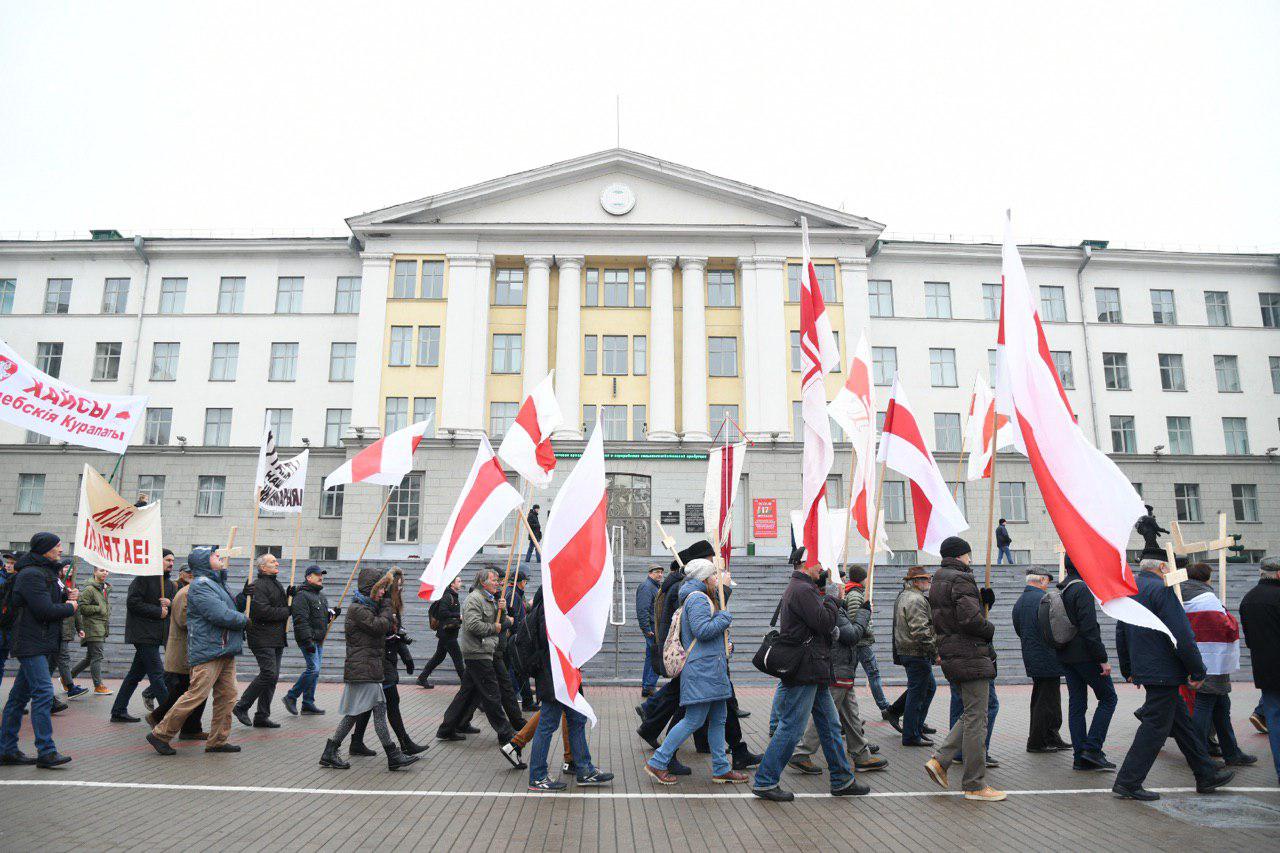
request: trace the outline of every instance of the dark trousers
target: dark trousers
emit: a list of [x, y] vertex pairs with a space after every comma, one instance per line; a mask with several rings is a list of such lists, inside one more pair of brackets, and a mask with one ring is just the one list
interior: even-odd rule
[[284, 648], [251, 648], [259, 669], [258, 673], [241, 695], [237, 707], [246, 711], [257, 702], [257, 708], [254, 716], [255, 720], [264, 720], [270, 717], [271, 706], [279, 676]]
[[[524, 719], [511, 674], [502, 656], [496, 656], [492, 661], [498, 684], [501, 707], [514, 731], [519, 730], [528, 722]], [[478, 706], [479, 702], [474, 699], [463, 720], [463, 725], [470, 725], [474, 712]]]
[[923, 730], [929, 709], [936, 692], [936, 680], [933, 673], [933, 661], [923, 657], [902, 656], [901, 661], [908, 677], [908, 684], [904, 699], [902, 730], [902, 740], [903, 744], [916, 742], [923, 737]]
[[530, 705], [533, 701], [533, 692], [530, 686], [529, 679], [524, 670], [518, 655], [514, 649], [514, 642], [507, 647], [506, 663], [513, 689], [523, 703]]
[[1061, 680], [1058, 676], [1050, 678], [1034, 678], [1031, 696], [1029, 734], [1027, 744], [1027, 749], [1045, 749], [1060, 743], [1059, 729], [1062, 723], [1061, 692]]
[[436, 649], [433, 655], [424, 665], [417, 679], [420, 685], [426, 683], [435, 669], [444, 661], [447, 654], [450, 658], [461, 683], [465, 669], [456, 632], [437, 633], [438, 640]]
[[[1106, 739], [1110, 723], [1118, 701], [1116, 691], [1109, 677], [1102, 675], [1099, 663], [1063, 663], [1068, 691], [1068, 724], [1075, 758], [1086, 752], [1101, 752]], [[1094, 693], [1098, 703], [1091, 723], [1086, 726], [1086, 716], [1089, 690]]]
[[127, 714], [130, 699], [143, 678], [148, 678], [152, 696], [158, 703], [167, 699], [163, 662], [158, 645], [135, 645], [135, 652], [129, 669], [119, 688], [112, 706], [112, 716]]
[[1116, 776], [1116, 784], [1130, 789], [1141, 786], [1168, 738], [1172, 735], [1178, 747], [1198, 780], [1212, 778], [1216, 772], [1203, 739], [1198, 735], [1185, 703], [1179, 695], [1177, 686], [1149, 685], [1144, 687], [1146, 696], [1144, 703], [1134, 714], [1140, 722], [1134, 740]]
[[485, 714], [490, 724], [497, 733], [499, 744], [507, 744], [515, 734], [503, 707], [500, 687], [493, 660], [473, 659], [467, 661], [462, 680], [462, 686], [446, 710], [437, 734], [444, 736], [453, 735], [463, 723], [474, 705], [478, 704]]
[[1228, 760], [1238, 758], [1241, 753], [1230, 719], [1231, 705], [1229, 694], [1210, 694], [1201, 690], [1196, 692], [1193, 721], [1200, 736], [1207, 746], [1209, 737], [1211, 731], [1216, 733], [1223, 757]]
[[[383, 685], [388, 723], [398, 739], [402, 748], [408, 747], [411, 741], [407, 732], [400, 709], [400, 700], [397, 683]], [[363, 745], [363, 740], [372, 711], [368, 711], [356, 716], [356, 721], [352, 737], [352, 745], [358, 744]]]
[[[159, 723], [178, 700], [190, 687], [190, 673], [178, 673], [165, 671], [165, 680], [167, 697], [159, 703], [148, 721], [155, 720], [153, 726]], [[182, 734], [194, 734], [202, 731], [202, 725], [201, 721], [206, 705], [206, 701], [201, 701], [184, 720], [181, 730]]]

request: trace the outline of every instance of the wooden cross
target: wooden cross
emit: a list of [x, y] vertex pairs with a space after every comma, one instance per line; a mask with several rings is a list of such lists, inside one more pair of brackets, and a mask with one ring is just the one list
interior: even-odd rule
[[662, 524], [658, 522], [658, 526], [661, 536], [661, 544], [670, 551], [678, 564], [683, 570], [684, 564], [679, 555], [674, 538], [669, 535], [665, 530]]
[[1233, 543], [1227, 533], [1227, 522], [1225, 512], [1219, 512], [1218, 517], [1219, 524], [1218, 539], [1187, 543], [1183, 539], [1179, 524], [1175, 519], [1172, 523], [1173, 549], [1175, 554], [1186, 555], [1217, 550], [1220, 599], [1225, 609], [1227, 601], [1226, 583], [1227, 575], [1227, 550]]
[[1186, 570], [1177, 568], [1175, 550], [1172, 542], [1166, 542], [1165, 546], [1168, 569], [1164, 575], [1164, 582], [1167, 587], [1173, 587], [1180, 604], [1184, 601], [1180, 585], [1188, 579], [1188, 574]]
[[231, 526], [229, 532], [226, 546], [219, 549], [219, 553], [225, 558], [237, 557], [242, 555], [244, 549], [234, 547], [238, 526]]

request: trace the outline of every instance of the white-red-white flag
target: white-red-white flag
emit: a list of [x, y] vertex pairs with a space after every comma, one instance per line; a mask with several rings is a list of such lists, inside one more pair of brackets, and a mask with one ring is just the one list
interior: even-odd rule
[[338, 485], [362, 482], [388, 486], [399, 486], [405, 475], [413, 468], [413, 456], [430, 424], [430, 419], [410, 425], [381, 438], [333, 471], [325, 478], [324, 486], [326, 490]]
[[899, 382], [896, 378], [887, 410], [880, 444], [879, 461], [908, 477], [911, 484], [912, 502], [918, 549], [938, 555], [943, 540], [966, 530], [969, 526], [925, 443], [916, 417]]
[[472, 467], [435, 550], [421, 578], [418, 596], [431, 601], [440, 599], [449, 585], [467, 563], [493, 535], [512, 510], [522, 505], [522, 496], [509, 482], [487, 438], [482, 435]]
[[599, 651], [608, 622], [614, 583], [614, 571], [607, 529], [607, 497], [602, 432], [598, 420], [582, 455], [558, 491], [542, 539], [541, 585], [556, 700], [587, 717], [594, 727], [597, 717], [581, 691], [581, 668]]
[[[828, 412], [850, 438], [856, 462], [850, 511], [856, 528], [869, 552], [871, 538], [870, 533], [875, 504], [876, 464], [875, 395], [870, 348], [864, 332], [851, 356], [849, 370], [844, 383], [828, 406]], [[889, 551], [883, 516], [879, 520], [876, 542], [876, 551]]]
[[997, 450], [1014, 446], [1014, 426], [1008, 416], [997, 412], [994, 394], [981, 374], [976, 374], [969, 409], [965, 441], [969, 448], [967, 480], [979, 480], [991, 477], [991, 462]]
[[550, 436], [563, 422], [562, 412], [556, 398], [553, 383], [553, 374], [548, 374], [530, 393], [523, 402], [515, 420], [507, 431], [498, 450], [499, 458], [535, 487], [544, 488], [552, 482], [556, 460]]
[[704, 514], [712, 520], [717, 541], [721, 544], [720, 552], [727, 566], [730, 558], [732, 527], [732, 509], [735, 503], [747, 446], [744, 441], [712, 448], [708, 455], [708, 468], [704, 491]]
[[805, 425], [802, 455], [802, 510], [805, 514], [804, 539], [806, 566], [818, 565], [821, 536], [819, 528], [826, 496], [826, 480], [834, 460], [834, 450], [831, 437], [824, 378], [839, 362], [839, 352], [811, 258], [806, 217], [801, 217], [803, 260], [800, 279], [800, 333], [802, 417]]
[[1138, 590], [1124, 553], [1134, 523], [1145, 512], [1142, 499], [1118, 467], [1089, 442], [1077, 424], [1058, 375], [1012, 232], [1011, 218], [1006, 218], [1002, 255], [1002, 296], [998, 343], [997, 411], [1012, 414], [1016, 424], [1015, 447], [1026, 455], [1056, 532], [1071, 560], [1104, 611], [1114, 619], [1173, 635], [1153, 613], [1131, 598]]

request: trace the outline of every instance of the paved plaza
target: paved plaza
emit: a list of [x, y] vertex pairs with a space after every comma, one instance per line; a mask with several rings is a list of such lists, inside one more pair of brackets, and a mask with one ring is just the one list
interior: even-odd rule
[[[1147, 783], [1165, 796], [1153, 806], [1117, 800], [1108, 792], [1113, 775], [1072, 772], [1069, 754], [1032, 755], [1024, 752], [1029, 686], [1000, 686], [1001, 708], [991, 752], [1003, 763], [989, 780], [1012, 795], [1002, 804], [971, 803], [933, 786], [922, 770], [928, 751], [902, 747], [889, 725], [876, 721], [868, 727], [891, 766], [862, 777], [874, 790], [868, 798], [833, 799], [827, 796], [825, 778], [786, 773], [783, 784], [800, 795], [793, 804], [762, 803], [745, 788], [711, 785], [708, 761], [687, 745], [680, 754], [696, 771], [672, 789], [655, 786], [642, 773], [648, 750], [634, 734], [636, 689], [604, 686], [589, 692], [601, 722], [589, 735], [593, 758], [618, 776], [613, 787], [537, 795], [526, 792], [526, 772], [511, 769], [501, 758], [489, 729], [463, 743], [434, 742], [434, 729], [455, 688], [422, 689], [402, 684], [403, 709], [412, 734], [433, 746], [413, 768], [389, 774], [381, 758], [354, 758], [351, 771], [322, 770], [315, 762], [338, 717], [290, 717], [279, 708], [280, 730], [247, 729], [234, 722], [233, 741], [245, 747], [240, 755], [206, 755], [197, 743], [175, 741], [179, 755], [162, 759], [144, 742], [145, 726], [108, 723], [108, 699], [83, 698], [55, 719], [58, 747], [76, 759], [64, 769], [0, 768], [0, 850], [340, 849], [561, 850], [795, 850], [810, 844], [838, 850], [1273, 850], [1280, 835], [1280, 796], [1265, 743], [1245, 719], [1258, 693], [1239, 684], [1234, 695], [1238, 733], [1245, 749], [1260, 756], [1259, 766], [1241, 770], [1231, 787], [1214, 796], [1195, 796], [1191, 775], [1170, 742]], [[771, 688], [750, 685], [739, 690], [748, 741], [758, 750], [765, 748]], [[1123, 685], [1107, 748], [1119, 762], [1133, 734], [1141, 692]], [[932, 707], [931, 724], [944, 729], [948, 694], [943, 684]], [[333, 710], [341, 685], [322, 684], [318, 703]], [[862, 708], [875, 707], [861, 687]], [[30, 752], [30, 731], [24, 727], [23, 746]]]

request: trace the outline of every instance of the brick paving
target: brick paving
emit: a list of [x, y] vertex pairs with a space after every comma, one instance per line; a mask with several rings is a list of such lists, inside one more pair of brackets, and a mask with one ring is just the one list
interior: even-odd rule
[[[999, 687], [1001, 709], [991, 750], [1004, 766], [989, 773], [992, 784], [1018, 794], [1001, 804], [970, 803], [934, 788], [921, 769], [928, 750], [903, 748], [887, 724], [873, 721], [868, 730], [890, 762], [889, 770], [862, 776], [873, 789], [872, 798], [827, 798], [825, 777], [784, 776], [784, 785], [804, 796], [790, 805], [759, 802], [744, 788], [710, 785], [709, 762], [686, 745], [681, 756], [696, 771], [674, 788], [655, 787], [641, 772], [649, 750], [634, 736], [636, 689], [607, 686], [590, 690], [601, 724], [589, 734], [593, 758], [618, 776], [612, 788], [573, 790], [566, 795], [527, 795], [526, 772], [508, 768], [489, 729], [463, 743], [440, 744], [431, 737], [454, 688], [423, 689], [402, 684], [403, 707], [411, 733], [433, 746], [413, 768], [389, 774], [381, 758], [355, 758], [349, 771], [323, 770], [315, 763], [337, 716], [290, 717], [278, 708], [279, 730], [247, 729], [234, 722], [233, 739], [246, 750], [238, 755], [205, 755], [199, 743], [174, 741], [180, 755], [162, 759], [144, 742], [145, 726], [108, 723], [109, 699], [84, 698], [54, 720], [58, 747], [76, 759], [64, 769], [0, 768], [0, 850], [167, 850], [197, 847], [236, 850], [312, 849], [604, 850], [794, 850], [810, 843], [835, 849], [942, 850], [1274, 850], [1280, 827], [1208, 830], [1151, 807], [1091, 792], [1109, 788], [1113, 775], [1073, 773], [1068, 754], [1032, 755], [1024, 752], [1029, 686]], [[1244, 719], [1258, 697], [1255, 690], [1238, 685], [1233, 696], [1238, 734], [1245, 749], [1263, 760], [1237, 774], [1238, 795], [1270, 809], [1280, 808], [1280, 797], [1263, 738]], [[1123, 685], [1107, 748], [1118, 762], [1132, 737], [1140, 692]], [[738, 696], [752, 717], [742, 720], [748, 741], [763, 750], [771, 689], [745, 685]], [[1194, 782], [1171, 743], [1147, 781], [1153, 788], [1186, 788]], [[932, 724], [944, 729], [948, 692], [941, 685], [930, 716]], [[322, 684], [320, 706], [334, 709], [341, 685]], [[862, 708], [875, 707], [864, 687], [859, 694]], [[30, 729], [24, 728], [23, 747], [31, 751]], [[1194, 792], [1164, 796], [1195, 799]]]

